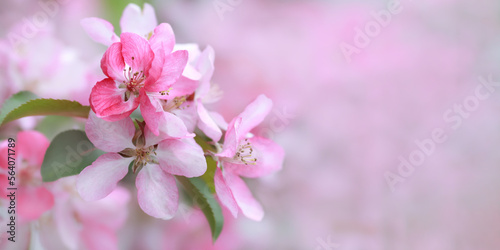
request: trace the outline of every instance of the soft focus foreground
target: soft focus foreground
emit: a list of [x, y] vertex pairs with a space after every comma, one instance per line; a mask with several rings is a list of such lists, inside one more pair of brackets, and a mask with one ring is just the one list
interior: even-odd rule
[[[176, 32], [177, 41], [183, 43], [193, 42], [212, 46], [216, 53], [213, 81], [225, 92], [222, 99], [212, 106], [228, 119], [238, 114], [262, 92], [274, 100], [273, 110], [257, 131], [257, 135], [273, 139], [287, 151], [284, 167], [281, 171], [257, 180], [246, 180], [256, 197], [263, 205], [266, 214], [260, 223], [241, 216], [235, 219], [226, 211], [224, 229], [216, 244], [212, 246], [208, 225], [200, 212], [180, 207], [174, 220], [162, 221], [146, 216], [138, 206], [134, 195], [121, 194], [113, 196], [128, 206], [128, 217], [126, 223], [113, 222], [111, 229], [118, 230], [119, 249], [292, 249], [495, 249], [499, 247], [500, 201], [495, 191], [499, 188], [496, 149], [500, 144], [500, 119], [497, 114], [500, 105], [499, 82], [500, 3], [493, 1], [388, 1], [238, 1], [215, 0], [211, 1], [152, 1], [158, 19], [170, 23]], [[8, 0], [0, 11], [0, 85], [0, 103], [18, 90], [29, 90], [43, 97], [74, 99], [86, 105], [94, 82], [104, 78], [99, 68], [99, 61], [106, 47], [95, 43], [86, 35], [80, 24], [82, 18], [94, 16], [109, 19], [117, 28], [119, 18], [127, 2], [117, 1], [17, 1]], [[2, 127], [1, 139], [14, 136], [20, 128], [35, 129], [37, 118]], [[73, 199], [72, 206], [56, 201], [56, 208], [66, 211], [82, 211], [79, 197], [68, 196]], [[114, 239], [92, 231], [83, 244], [92, 250], [93, 238], [112, 243]], [[52, 213], [45, 213], [43, 221], [52, 222]], [[76, 195], [64, 187], [53, 188]], [[100, 210], [97, 216], [107, 216]]]

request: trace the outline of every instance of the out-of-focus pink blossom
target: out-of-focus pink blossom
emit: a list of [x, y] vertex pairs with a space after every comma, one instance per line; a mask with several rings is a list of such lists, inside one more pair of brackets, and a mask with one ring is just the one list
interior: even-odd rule
[[[22, 131], [17, 134], [17, 138], [15, 142], [11, 143], [6, 140], [0, 143], [0, 189], [2, 199], [9, 200], [9, 193], [8, 187], [17, 187], [16, 196], [18, 202], [17, 209], [17, 213], [21, 222], [26, 222], [36, 220], [45, 212], [52, 208], [54, 204], [54, 198], [51, 192], [43, 185], [40, 170], [45, 153], [49, 145], [48, 139], [42, 134], [36, 131]], [[12, 176], [10, 172], [15, 173], [15, 178], [8, 181], [8, 177]], [[9, 160], [15, 159], [15, 165], [8, 165]], [[13, 155], [8, 155], [9, 151], [16, 153]], [[9, 156], [13, 158], [8, 159]]]

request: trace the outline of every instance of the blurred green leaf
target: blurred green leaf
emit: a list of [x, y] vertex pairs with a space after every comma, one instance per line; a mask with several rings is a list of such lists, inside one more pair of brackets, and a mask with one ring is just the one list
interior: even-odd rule
[[[2, 109], [2, 119], [0, 119], [0, 125], [4, 124], [17, 119], [29, 116], [43, 116], [48, 115], [69, 116], [87, 118], [90, 111], [90, 107], [81, 105], [81, 104], [75, 101], [50, 99], [32, 99], [33, 96], [26, 94], [21, 95], [23, 98], [18, 98], [16, 94], [6, 102], [6, 110]], [[8, 102], [13, 98], [15, 98], [12, 102]]]
[[[199, 178], [202, 178], [208, 186], [211, 193], [215, 193], [214, 177], [217, 166], [217, 162], [210, 156], [206, 156], [207, 167], [207, 171]], [[207, 142], [210, 140], [208, 137], [201, 135], [198, 131], [197, 134], [195, 138], [194, 138], [197, 143], [201, 146], [204, 151], [215, 151], [215, 147]]]
[[58, 134], [52, 141], [45, 154], [41, 169], [42, 178], [44, 182], [51, 182], [63, 177], [75, 175], [79, 174], [84, 168], [90, 165], [101, 155], [105, 153], [94, 146], [87, 137], [84, 131], [78, 130], [70, 130]]
[[198, 177], [194, 178], [188, 178], [181, 176], [176, 176], [177, 180], [181, 183], [186, 191], [200, 208], [206, 217], [211, 229], [213, 242], [215, 242], [221, 233], [224, 221], [222, 210], [219, 204], [215, 199], [209, 188], [203, 179]]
[[0, 125], [4, 123], [3, 122], [5, 118], [9, 113], [23, 104], [31, 100], [37, 99], [38, 97], [34, 94], [32, 92], [26, 91], [22, 91], [13, 95], [8, 99], [5, 101], [0, 111]]

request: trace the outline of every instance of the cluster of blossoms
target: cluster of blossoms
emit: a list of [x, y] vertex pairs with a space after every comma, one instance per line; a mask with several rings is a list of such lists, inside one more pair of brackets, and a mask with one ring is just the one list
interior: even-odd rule
[[[250, 131], [261, 123], [272, 108], [272, 100], [261, 94], [240, 114], [227, 123], [221, 115], [205, 108], [205, 104], [214, 102], [221, 98], [221, 92], [218, 87], [210, 83], [214, 69], [214, 50], [209, 46], [202, 51], [197, 44], [176, 44], [174, 34], [170, 25], [165, 23], [158, 24], [152, 7], [146, 3], [143, 10], [136, 5], [131, 4], [125, 10], [120, 22], [122, 33], [118, 36], [109, 22], [98, 18], [87, 18], [82, 21], [82, 25], [92, 39], [108, 47], [101, 61], [101, 68], [106, 77], [93, 87], [89, 100], [92, 109], [85, 127], [88, 138], [98, 148], [107, 152], [80, 173], [76, 184], [78, 192], [84, 200], [98, 200], [107, 196], [116, 188], [117, 184], [129, 172], [129, 165], [137, 176], [135, 181], [138, 192], [138, 202], [143, 211], [156, 218], [171, 219], [178, 209], [179, 197], [175, 176], [195, 177], [203, 175], [207, 170], [206, 157], [212, 157], [217, 163], [214, 179], [215, 190], [219, 201], [236, 217], [239, 212], [254, 220], [261, 220], [264, 214], [261, 205], [257, 202], [240, 176], [251, 178], [259, 177], [280, 169], [283, 162], [284, 150], [271, 140], [253, 135]], [[194, 137], [207, 138], [213, 149], [203, 149], [195, 142]], [[141, 119], [132, 120], [131, 116], [139, 107]]]

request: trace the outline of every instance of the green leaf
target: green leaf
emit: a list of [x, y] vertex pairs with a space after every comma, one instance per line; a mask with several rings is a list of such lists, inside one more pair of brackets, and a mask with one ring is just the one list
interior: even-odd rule
[[8, 99], [4, 102], [0, 111], [0, 126], [6, 116], [6, 115], [23, 104], [31, 100], [39, 98], [36, 95], [28, 91], [22, 91], [13, 95]]
[[224, 223], [224, 220], [221, 207], [214, 197], [204, 180], [198, 177], [194, 178], [188, 178], [181, 176], [175, 176], [178, 180], [183, 186], [186, 191], [202, 211], [207, 219], [211, 229], [213, 242], [215, 242], [220, 234]]
[[94, 146], [87, 137], [84, 131], [78, 130], [70, 130], [58, 134], [52, 141], [45, 154], [44, 160], [41, 167], [41, 174], [44, 182], [51, 182], [63, 177], [75, 175], [79, 174], [84, 168], [90, 165], [101, 155], [105, 153]]
[[217, 166], [217, 164], [215, 160], [210, 156], [206, 156], [207, 166], [207, 171], [199, 178], [203, 179], [207, 186], [208, 186], [211, 193], [215, 193], [215, 186], [214, 181], [215, 173]]
[[4, 124], [17, 119], [29, 116], [39, 116], [50, 115], [67, 116], [87, 118], [90, 110], [90, 106], [84, 106], [79, 103], [75, 101], [64, 100], [48, 99], [30, 99], [26, 101], [26, 97], [24, 100], [16, 98], [7, 108], [5, 111], [2, 108], [2, 115], [3, 119], [0, 119], [0, 125]]

